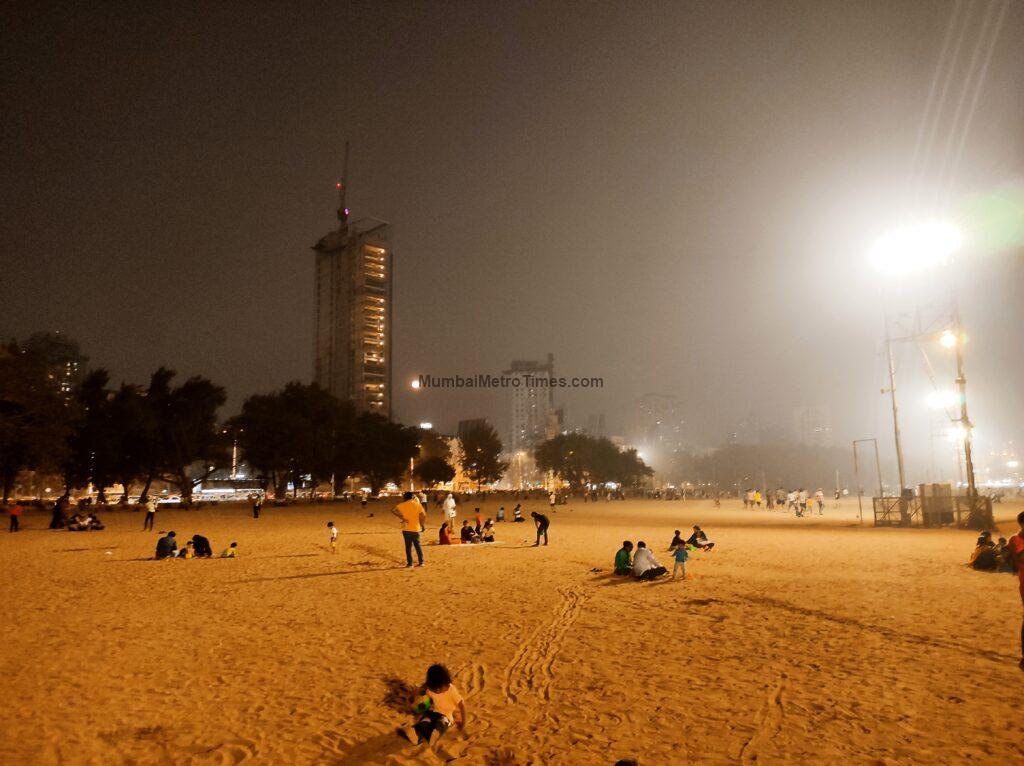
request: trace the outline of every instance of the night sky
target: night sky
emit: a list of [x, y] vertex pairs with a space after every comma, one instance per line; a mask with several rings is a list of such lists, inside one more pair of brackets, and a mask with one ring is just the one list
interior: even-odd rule
[[[940, 120], [933, 162], [915, 175], [912, 156], [954, 2], [452, 3], [101, 3], [4, 5], [0, 199], [0, 335], [11, 338], [45, 328], [66, 331], [117, 380], [142, 381], [159, 365], [209, 377], [228, 388], [232, 412], [248, 396], [312, 374], [312, 245], [333, 225], [344, 140], [352, 141], [349, 202], [354, 217], [377, 215], [396, 227], [396, 417], [452, 428], [459, 417], [490, 416], [504, 430], [509, 416], [508, 392], [412, 393], [402, 384], [415, 374], [500, 373], [512, 358], [539, 358], [552, 351], [559, 374], [604, 376], [604, 390], [559, 394], [573, 425], [604, 412], [612, 434], [628, 431], [634, 399], [647, 391], [681, 395], [698, 444], [718, 444], [740, 419], [785, 431], [797, 404], [830, 404], [839, 440], [887, 434], [887, 400], [882, 397], [880, 277], [867, 264], [866, 250], [886, 228], [917, 213], [913, 201], [946, 156], [950, 117]], [[994, 446], [1024, 434], [1021, 400], [1024, 260], [1017, 249], [965, 254], [951, 274], [972, 339], [967, 356], [980, 443]], [[1024, 175], [1024, 4], [1013, 3], [1002, 22], [952, 188], [950, 210], [966, 199], [1019, 186]], [[995, 27], [999, 3], [971, 3], [958, 68], [966, 72], [981, 31]], [[929, 425], [917, 391], [907, 391], [906, 425], [923, 451]], [[908, 348], [899, 359], [914, 386], [918, 354]], [[962, 82], [953, 82], [946, 105], [950, 114], [961, 98]]]

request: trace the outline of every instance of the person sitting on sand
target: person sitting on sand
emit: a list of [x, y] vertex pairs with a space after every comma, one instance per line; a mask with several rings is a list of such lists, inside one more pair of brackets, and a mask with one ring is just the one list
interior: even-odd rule
[[452, 543], [449, 527], [447, 522], [443, 522], [439, 530], [439, 545], [451, 545]]
[[237, 542], [232, 542], [229, 547], [224, 550], [220, 555], [220, 558], [235, 558], [237, 549]]
[[468, 544], [477, 543], [481, 540], [476, 533], [474, 528], [469, 524], [469, 519], [463, 521], [460, 536], [461, 542]]
[[525, 520], [522, 514], [521, 505], [517, 503], [513, 509], [513, 523], [525, 523]]
[[105, 529], [105, 527], [100, 520], [94, 513], [90, 512], [86, 518], [86, 523], [87, 529], [97, 531]]
[[633, 543], [629, 540], [625, 540], [620, 550], [616, 552], [614, 562], [614, 574], [619, 575], [630, 575], [632, 572], [632, 561], [631, 559], [633, 547]]
[[480, 535], [483, 543], [491, 543], [495, 542], [494, 526], [494, 522], [488, 518], [482, 527]]
[[425, 741], [432, 746], [455, 722], [460, 730], [464, 730], [466, 722], [466, 709], [464, 700], [453, 684], [449, 670], [444, 665], [436, 664], [430, 666], [427, 671], [425, 684], [419, 688], [412, 702], [415, 706], [414, 710], [421, 715], [419, 721], [399, 729], [399, 733], [414, 745]]
[[85, 517], [78, 513], [72, 515], [67, 524], [67, 530], [72, 532], [83, 531], [88, 531], [88, 525]]
[[670, 552], [674, 550], [679, 546], [685, 544], [685, 541], [681, 537], [681, 531], [677, 529], [678, 530], [674, 530], [674, 536], [667, 550]]
[[997, 568], [998, 563], [995, 546], [992, 541], [990, 532], [986, 530], [981, 533], [977, 541], [976, 546], [969, 559], [968, 565], [976, 570], [983, 571], [993, 571]]
[[716, 544], [709, 541], [705, 533], [698, 525], [693, 525], [693, 532], [689, 538], [685, 541], [687, 545], [695, 547], [702, 550], [712, 550]]
[[648, 581], [667, 574], [667, 569], [659, 564], [654, 557], [652, 552], [648, 549], [645, 542], [641, 541], [637, 543], [637, 549], [633, 561], [633, 575], [638, 579], [644, 581]]
[[211, 558], [213, 554], [209, 539], [196, 533], [191, 539], [196, 558]]
[[177, 551], [177, 558], [184, 559], [191, 559], [195, 558], [194, 546], [191, 540], [187, 540], [184, 548]]
[[1011, 573], [1016, 571], [1012, 565], [1010, 554], [1007, 545], [1007, 541], [1005, 537], [999, 537], [995, 549], [998, 571]]
[[162, 559], [176, 556], [177, 546], [175, 531], [169, 531], [166, 536], [158, 539], [156, 547], [155, 558]]

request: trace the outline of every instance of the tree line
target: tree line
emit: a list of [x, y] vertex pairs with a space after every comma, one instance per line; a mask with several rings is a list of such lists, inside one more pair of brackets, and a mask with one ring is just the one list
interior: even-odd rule
[[[339, 488], [351, 477], [362, 477], [374, 493], [405, 475], [413, 462], [413, 476], [427, 487], [447, 483], [455, 477], [455, 461], [478, 490], [501, 480], [508, 467], [498, 433], [487, 420], [472, 421], [459, 433], [459, 457], [452, 456], [448, 439], [371, 413], [357, 412], [351, 402], [340, 400], [315, 384], [292, 382], [277, 391], [249, 396], [238, 415], [222, 422], [217, 415], [227, 400], [224, 388], [199, 375], [181, 381], [168, 367], [155, 370], [145, 385], [123, 383], [113, 387], [107, 369], [91, 368], [75, 342], [59, 334], [39, 333], [25, 340], [0, 344], [0, 477], [5, 502], [21, 472], [32, 471], [59, 476], [65, 496], [92, 484], [99, 502], [107, 502], [107, 488], [120, 484], [124, 503], [133, 488], [140, 488], [140, 503], [145, 501], [155, 481], [173, 485], [187, 504], [198, 486], [229, 464], [236, 445], [257, 478], [279, 498], [307, 482], [313, 488], [331, 481]], [[542, 443], [534, 450], [538, 468], [562, 479], [577, 491], [587, 483], [615, 482], [630, 487], [652, 473], [633, 449], [621, 450], [608, 440], [568, 433]]]

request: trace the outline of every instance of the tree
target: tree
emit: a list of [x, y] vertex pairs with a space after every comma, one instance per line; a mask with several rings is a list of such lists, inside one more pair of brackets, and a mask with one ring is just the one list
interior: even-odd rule
[[61, 466], [66, 497], [75, 489], [87, 486], [91, 482], [96, 486], [99, 503], [106, 503], [105, 488], [114, 481], [112, 468], [117, 450], [116, 437], [110, 418], [108, 383], [110, 375], [103, 368], [86, 373], [80, 384], [69, 394], [68, 407], [73, 413], [73, 424], [69, 439], [69, 447]]
[[[122, 502], [128, 503], [131, 484], [147, 478], [147, 467], [156, 461], [158, 453], [158, 429], [155, 416], [143, 391], [134, 385], [122, 384], [109, 401], [108, 410], [111, 429], [112, 449], [110, 472], [123, 487]], [[144, 486], [144, 494], [148, 493], [149, 483]]]
[[502, 443], [496, 431], [489, 422], [483, 420], [470, 424], [459, 436], [463, 454], [463, 469], [468, 477], [477, 484], [477, 490], [484, 483], [492, 483], [501, 479], [508, 467], [508, 461], [501, 459]]
[[455, 476], [455, 469], [443, 458], [435, 456], [422, 460], [415, 465], [413, 472], [414, 476], [422, 483], [429, 487], [450, 482]]
[[333, 476], [336, 481], [343, 481], [353, 470], [355, 450], [352, 443], [354, 412], [350, 403], [340, 401], [318, 386], [291, 382], [280, 391], [249, 397], [243, 405], [242, 412], [228, 423], [227, 430], [236, 435], [246, 460], [264, 479], [272, 483], [277, 497], [284, 497], [290, 480], [297, 489], [303, 476], [310, 475], [314, 485]]
[[583, 434], [559, 434], [535, 447], [534, 455], [537, 466], [541, 471], [551, 472], [570, 485], [573, 490], [581, 489], [590, 477], [590, 466], [591, 460], [589, 454], [592, 440]]
[[58, 388], [52, 385], [44, 360], [30, 353], [14, 342], [0, 347], [0, 478], [4, 503], [8, 500], [15, 480], [22, 470], [44, 470], [59, 469], [67, 450], [67, 438], [70, 431], [70, 419], [68, 410]]
[[653, 474], [653, 470], [645, 464], [634, 449], [621, 450], [607, 438], [598, 438], [576, 433], [557, 436], [540, 444], [535, 450], [535, 458], [538, 468], [544, 471], [550, 471], [569, 484], [574, 491], [582, 490], [589, 483], [601, 484], [611, 482], [626, 486], [636, 486], [642, 478]]
[[[225, 390], [200, 376], [190, 378], [177, 388], [170, 388], [169, 384], [175, 373], [162, 368], [153, 375], [164, 387], [158, 399], [153, 402], [160, 438], [160, 464], [165, 479], [177, 487], [185, 504], [190, 504], [194, 488], [208, 478], [218, 466], [226, 462], [228, 451], [221, 431], [217, 426], [217, 412], [226, 400]], [[193, 475], [192, 468], [195, 463], [200, 468]]]
[[403, 426], [375, 413], [361, 413], [356, 420], [353, 446], [357, 444], [357, 450], [352, 457], [355, 471], [363, 475], [370, 484], [372, 492], [376, 494], [387, 482], [399, 479], [408, 468], [410, 460], [417, 455], [420, 435], [419, 429]]

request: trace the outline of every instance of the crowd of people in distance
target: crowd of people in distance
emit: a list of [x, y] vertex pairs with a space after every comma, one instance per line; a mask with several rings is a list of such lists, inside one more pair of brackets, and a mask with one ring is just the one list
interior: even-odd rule
[[[751, 510], [764, 507], [768, 510], [783, 509], [794, 511], [797, 517], [811, 516], [816, 508], [819, 515], [823, 515], [825, 504], [825, 493], [820, 487], [812, 494], [803, 488], [786, 491], [780, 487], [775, 490], [767, 490], [763, 493], [759, 490], [748, 488], [742, 495], [744, 508]], [[835, 500], [840, 499], [838, 490], [835, 495]]]
[[[170, 531], [165, 535], [157, 540], [155, 555], [155, 559], [176, 559], [213, 558], [213, 551], [209, 539], [196, 533], [179, 550], [175, 531]], [[237, 542], [233, 542], [220, 554], [220, 558], [235, 558], [237, 551]]]
[[981, 531], [968, 561], [968, 565], [975, 570], [1014, 573], [1018, 571], [1015, 565], [1005, 537], [999, 537], [996, 542], [993, 542], [991, 531]]
[[[614, 562], [614, 575], [631, 576], [640, 581], [651, 581], [668, 574], [668, 570], [658, 562], [644, 541], [639, 541], [636, 545], [635, 553], [632, 541], [626, 540], [621, 548], [616, 552]], [[709, 540], [700, 526], [694, 525], [691, 535], [683, 541], [680, 530], [676, 530], [667, 550], [674, 561], [672, 579], [686, 579], [685, 565], [689, 558], [689, 551], [696, 549], [711, 551], [716, 545]]]

